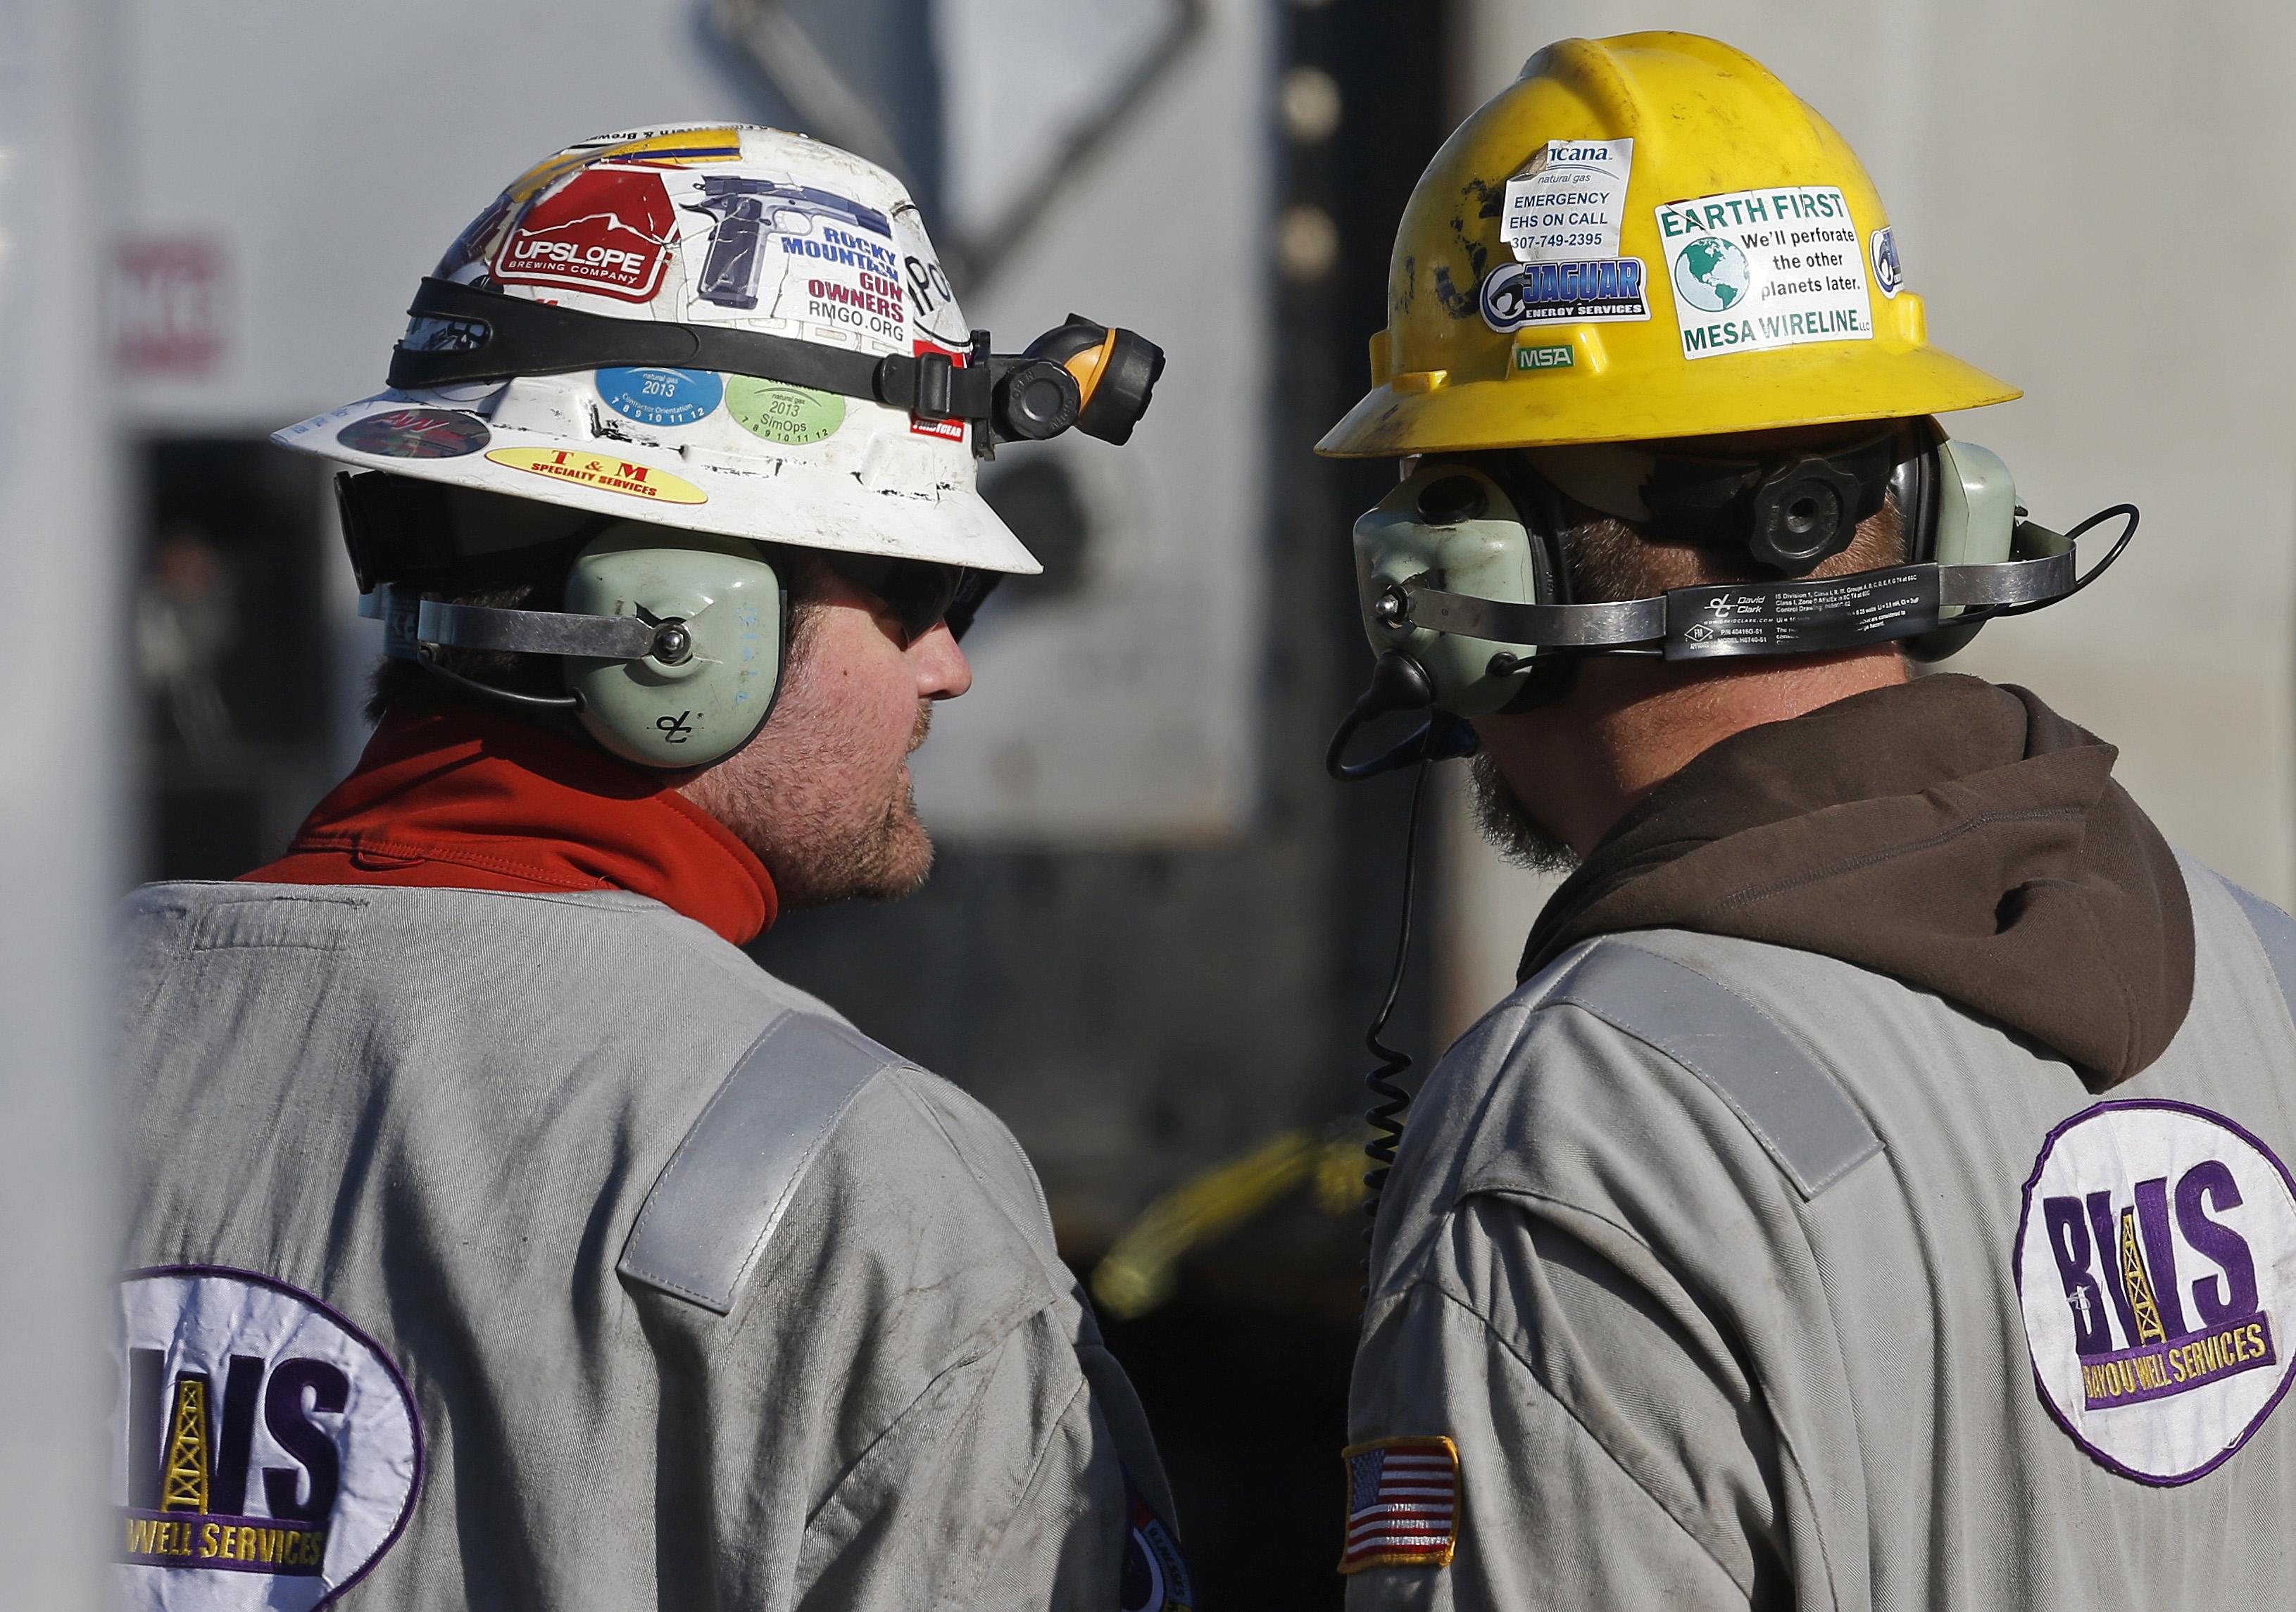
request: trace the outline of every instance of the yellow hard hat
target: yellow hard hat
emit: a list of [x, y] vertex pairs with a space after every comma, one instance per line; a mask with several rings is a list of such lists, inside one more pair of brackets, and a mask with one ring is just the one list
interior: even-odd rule
[[1922, 299], [1902, 288], [1893, 234], [1879, 196], [1854, 152], [1833, 129], [1759, 63], [1719, 42], [1690, 34], [1657, 32], [1557, 43], [1531, 58], [1520, 78], [1456, 129], [1417, 183], [1398, 230], [1389, 271], [1388, 327], [1371, 340], [1374, 388], [1317, 446], [1327, 455], [1369, 456], [1705, 436], [1828, 422], [1920, 416], [2011, 400], [2020, 390], [1928, 344]]

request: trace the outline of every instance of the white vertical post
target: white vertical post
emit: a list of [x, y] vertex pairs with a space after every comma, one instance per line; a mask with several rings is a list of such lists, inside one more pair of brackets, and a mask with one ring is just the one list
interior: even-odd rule
[[107, 211], [113, 192], [101, 61], [113, 18], [101, 0], [0, 0], [0, 567], [14, 643], [0, 701], [0, 1599], [11, 1606], [74, 1610], [100, 1603], [105, 1441], [113, 1397], [105, 1306], [118, 1174], [108, 1127], [109, 912], [121, 885], [127, 637], [121, 619], [118, 480], [102, 305], [111, 258]]

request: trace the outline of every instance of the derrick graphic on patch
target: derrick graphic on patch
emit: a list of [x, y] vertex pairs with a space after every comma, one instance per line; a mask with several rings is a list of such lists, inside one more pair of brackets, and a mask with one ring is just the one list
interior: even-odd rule
[[2296, 1296], [2296, 1186], [2271, 1150], [2230, 1119], [2185, 1103], [2144, 1101], [2101, 1103], [2067, 1121], [2048, 1137], [2029, 1181], [2014, 1260], [2035, 1379], [2051, 1415], [2093, 1459], [2120, 1475], [2155, 1485], [2187, 1483], [2222, 1464], [2277, 1407], [2296, 1366], [2285, 1354], [2288, 1306]]
[[1339, 1569], [1344, 1575], [1383, 1566], [1448, 1567], [1456, 1544], [1459, 1481], [1456, 1447], [1449, 1438], [1437, 1436], [1390, 1437], [1352, 1446], [1341, 1452], [1348, 1484], [1345, 1542]]
[[133, 1605], [218, 1611], [316, 1612], [364, 1576], [404, 1531], [421, 1484], [421, 1434], [411, 1397], [396, 1367], [372, 1339], [311, 1296], [258, 1274], [212, 1267], [170, 1267], [131, 1273], [121, 1284], [125, 1377], [115, 1450], [116, 1555]]

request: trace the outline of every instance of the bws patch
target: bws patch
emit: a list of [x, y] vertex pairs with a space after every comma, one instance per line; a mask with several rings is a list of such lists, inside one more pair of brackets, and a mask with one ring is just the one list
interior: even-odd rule
[[2100, 1103], [2061, 1125], [2046, 1141], [2026, 1190], [2013, 1260], [2036, 1382], [2051, 1413], [2079, 1446], [2110, 1471], [2157, 1486], [2192, 1482], [2229, 1459], [2281, 1402], [2296, 1365], [2289, 1333], [2296, 1304], [2296, 1183], [2269, 1148], [2231, 1120], [2192, 1105], [2159, 1100]]
[[363, 1578], [404, 1530], [420, 1488], [422, 1461], [420, 1424], [404, 1378], [374, 1341], [319, 1300], [264, 1275], [217, 1267], [186, 1266], [134, 1272], [121, 1281], [122, 1355], [119, 1363], [123, 1412], [114, 1423], [112, 1493], [119, 1508], [117, 1547], [124, 1604], [157, 1612], [312, 1612]]

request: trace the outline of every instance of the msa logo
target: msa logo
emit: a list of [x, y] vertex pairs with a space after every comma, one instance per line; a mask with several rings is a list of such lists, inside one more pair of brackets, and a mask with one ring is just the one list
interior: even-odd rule
[[576, 172], [559, 190], [541, 197], [521, 219], [497, 253], [494, 273], [502, 282], [588, 291], [630, 302], [649, 301], [660, 286], [678, 233], [676, 214], [660, 176], [655, 173], [603, 167]]
[[2223, 1461], [2259, 1427], [2284, 1393], [2292, 1365], [2286, 1332], [2296, 1281], [2296, 1193], [2278, 1160], [2257, 1140], [2223, 1117], [2186, 1104], [2147, 1101], [2099, 1104], [2052, 1134], [2028, 1184], [2015, 1263], [2036, 1379], [2051, 1412], [2081, 1447], [2113, 1471], [2156, 1485], [2190, 1482]]
[[420, 1485], [420, 1432], [411, 1399], [397, 1370], [373, 1342], [316, 1299], [260, 1275], [208, 1267], [179, 1267], [137, 1272], [122, 1281], [124, 1403], [117, 1453], [118, 1555], [133, 1604], [149, 1607], [316, 1608], [364, 1575], [403, 1528]]

